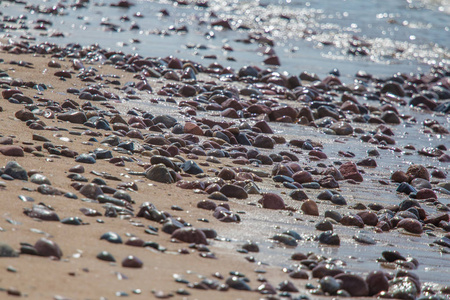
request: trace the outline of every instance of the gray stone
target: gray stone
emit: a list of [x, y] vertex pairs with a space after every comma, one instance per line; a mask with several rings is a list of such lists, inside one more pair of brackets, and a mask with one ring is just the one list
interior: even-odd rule
[[0, 257], [18, 257], [19, 255], [19, 253], [6, 243], [0, 242]]
[[94, 199], [98, 199], [96, 198], [100, 195], [103, 195], [103, 191], [102, 190], [97, 184], [93, 183], [90, 183], [85, 185], [78, 191], [87, 198]]
[[49, 179], [45, 176], [41, 174], [35, 173], [37, 174], [33, 174], [30, 178], [30, 182], [37, 184], [44, 184], [51, 185], [51, 183]]
[[173, 183], [175, 182], [168, 168], [163, 164], [157, 164], [152, 166], [148, 169], [147, 170], [145, 175], [147, 179], [163, 183]]
[[6, 174], [14, 178], [15, 179], [24, 180], [28, 180], [28, 178], [27, 171], [16, 162], [14, 161], [9, 161], [4, 168], [4, 174]]
[[321, 278], [319, 282], [321, 287], [322, 291], [331, 295], [334, 295], [339, 290], [341, 286], [340, 282], [335, 279], [331, 276], [326, 276], [322, 278]]
[[75, 161], [80, 163], [95, 164], [96, 162], [96, 160], [93, 154], [81, 154], [76, 157]]

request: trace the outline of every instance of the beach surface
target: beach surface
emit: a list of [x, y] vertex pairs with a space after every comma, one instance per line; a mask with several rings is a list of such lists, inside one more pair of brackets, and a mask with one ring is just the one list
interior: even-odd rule
[[[73, 44], [61, 45], [8, 36], [0, 40], [0, 85], [2, 93], [0, 116], [1, 201], [0, 246], [1, 296], [34, 299], [113, 299], [117, 298], [256, 299], [274, 297], [300, 299], [316, 299], [345, 296], [413, 299], [435, 295], [436, 299], [448, 299], [450, 271], [449, 180], [450, 71], [445, 63], [428, 64], [424, 74], [399, 70], [390, 74], [319, 72], [286, 73], [269, 43], [260, 44], [266, 62], [261, 65], [261, 56], [251, 64], [238, 66], [247, 56], [229, 66], [203, 57], [200, 63], [183, 57], [143, 54]], [[214, 26], [228, 26], [224, 20]]]

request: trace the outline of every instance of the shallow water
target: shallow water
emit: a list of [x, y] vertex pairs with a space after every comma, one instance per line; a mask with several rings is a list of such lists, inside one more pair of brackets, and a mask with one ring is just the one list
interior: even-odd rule
[[[242, 222], [238, 224], [227, 224], [219, 230], [220, 237], [232, 241], [212, 241], [213, 245], [233, 250], [237, 249], [248, 240], [256, 241], [260, 247], [260, 253], [248, 253], [258, 261], [283, 268], [295, 264], [289, 257], [295, 252], [311, 252], [328, 258], [342, 260], [348, 270], [364, 275], [373, 270], [394, 271], [380, 265], [377, 260], [385, 250], [398, 250], [402, 255], [416, 258], [420, 264], [418, 270], [413, 270], [426, 285], [447, 285], [450, 277], [450, 263], [449, 254], [442, 254], [437, 246], [429, 245], [442, 235], [441, 231], [425, 233], [420, 236], [405, 234], [400, 231], [394, 230], [388, 233], [375, 233], [374, 228], [367, 225], [364, 229], [339, 225], [334, 226], [334, 230], [341, 237], [341, 245], [337, 247], [321, 245], [313, 239], [321, 233], [314, 227], [320, 218], [284, 211], [275, 211], [254, 207], [260, 196], [252, 196], [246, 200], [230, 200], [231, 208], [235, 207], [232, 203], [251, 204], [240, 210], [246, 213], [241, 214]], [[385, 205], [398, 204], [409, 197], [395, 193], [396, 184], [382, 185], [377, 180], [389, 180], [391, 172], [398, 170], [406, 171], [410, 164], [420, 164], [437, 168], [448, 172], [448, 163], [441, 163], [437, 159], [418, 155], [416, 151], [402, 149], [409, 144], [415, 146], [416, 150], [441, 144], [448, 144], [448, 137], [434, 134], [423, 134], [421, 126], [404, 123], [391, 127], [395, 134], [396, 145], [402, 152], [380, 149], [375, 145], [361, 142], [358, 136], [343, 137], [326, 135], [319, 129], [293, 124], [273, 123], [269, 124], [276, 134], [283, 135], [287, 140], [300, 138], [321, 142], [328, 157], [323, 163], [331, 166], [336, 161], [347, 161], [338, 155], [338, 151], [352, 151], [355, 155], [353, 162], [367, 157], [367, 150], [376, 149], [380, 152], [380, 157], [375, 157], [378, 166], [374, 168], [358, 167], [365, 171], [364, 180], [359, 186], [340, 182], [339, 193], [346, 198], [349, 206], [359, 202], [366, 205], [375, 202]], [[304, 237], [297, 247], [285, 247], [275, 243], [270, 238], [275, 234], [287, 230], [294, 230]], [[420, 125], [426, 118], [433, 118], [450, 129], [450, 116], [434, 115], [398, 106], [399, 114], [406, 113], [414, 116]], [[264, 184], [257, 184], [263, 192], [273, 192], [281, 194], [287, 204], [299, 209], [301, 203], [290, 199], [288, 195], [290, 190], [283, 188], [275, 188], [272, 181]], [[156, 114], [167, 112], [171, 104], [149, 104], [145, 100], [129, 102], [126, 107], [138, 107], [151, 111]], [[319, 208], [321, 216], [327, 210], [338, 210], [342, 215], [358, 212], [347, 207], [334, 206], [327, 201], [321, 201]], [[364, 245], [356, 242], [351, 238], [361, 230], [377, 241], [377, 245]], [[302, 166], [315, 167], [317, 163], [309, 160], [307, 152], [297, 155]], [[359, 127], [367, 131], [375, 130], [376, 125], [352, 123], [353, 127]], [[310, 199], [316, 200], [320, 190], [304, 189]], [[450, 203], [450, 196], [437, 192], [439, 201], [444, 204]], [[197, 112], [199, 118], [206, 117], [219, 120], [224, 118], [212, 116], [206, 113]], [[435, 206], [421, 205], [428, 213], [436, 212]], [[277, 145], [274, 151], [290, 150], [287, 145]], [[270, 172], [273, 166], [260, 166], [264, 170]], [[257, 149], [269, 155], [270, 151]], [[254, 267], [259, 269], [264, 268], [263, 264]], [[294, 107], [300, 104], [289, 102]], [[363, 105], [364, 99], [358, 99]]]

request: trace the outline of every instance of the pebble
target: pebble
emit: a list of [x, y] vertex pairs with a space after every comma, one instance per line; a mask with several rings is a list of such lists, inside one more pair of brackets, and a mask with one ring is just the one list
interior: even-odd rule
[[337, 292], [341, 287], [341, 283], [333, 277], [329, 276], [324, 276], [326, 277], [322, 277], [319, 281], [320, 287], [321, 288], [323, 292], [327, 293], [330, 295], [335, 295]]
[[227, 278], [225, 282], [230, 288], [238, 290], [249, 291], [251, 290], [250, 286], [241, 278], [237, 276], [232, 276], [228, 278]]
[[287, 280], [285, 280], [278, 285], [277, 289], [281, 291], [287, 292], [291, 292], [295, 293], [299, 292], [298, 288], [291, 282]]
[[259, 202], [258, 203], [262, 204], [263, 208], [274, 209], [285, 209], [285, 205], [284, 201], [279, 195], [272, 193], [265, 193], [261, 199], [257, 201]]
[[416, 299], [417, 295], [419, 294], [419, 290], [418, 290], [415, 282], [409, 277], [399, 277], [401, 278], [396, 278], [392, 280], [389, 284], [390, 286], [388, 292], [390, 294], [395, 298], [402, 299]]
[[228, 201], [229, 199], [222, 193], [218, 191], [216, 191], [212, 193], [208, 196], [208, 199], [210, 199], [218, 201]]
[[163, 183], [174, 183], [175, 181], [171, 173], [167, 167], [163, 164], [155, 164], [157, 165], [153, 165], [148, 169], [146, 170], [145, 177], [150, 180]]
[[93, 183], [89, 183], [89, 184], [84, 185], [79, 191], [82, 195], [88, 198], [92, 199], [96, 199], [101, 195], [103, 195], [103, 192], [101, 188], [97, 184]]
[[143, 266], [143, 262], [138, 258], [132, 255], [130, 255], [128, 256], [122, 260], [122, 267], [131, 268], [142, 268]]
[[0, 257], [18, 257], [19, 255], [20, 254], [9, 245], [3, 242], [0, 242]]
[[245, 190], [245, 189], [239, 186], [230, 184], [225, 184], [225, 185], [221, 187], [220, 192], [227, 197], [235, 198], [240, 199], [246, 199], [248, 198], [248, 194]]
[[195, 175], [200, 174], [205, 172], [199, 167], [197, 163], [191, 160], [188, 160], [181, 165], [181, 169], [185, 172], [189, 174]]
[[22, 157], [24, 156], [24, 152], [23, 148], [19, 146], [7, 145], [5, 146], [0, 146], [0, 153], [1, 153], [6, 156]]
[[32, 205], [34, 206], [30, 209], [24, 209], [24, 214], [32, 218], [39, 219], [45, 221], [60, 221], [59, 217], [54, 211], [43, 205]]
[[274, 240], [284, 244], [284, 245], [289, 246], [296, 247], [298, 244], [297, 239], [287, 234], [276, 234], [271, 238]]
[[297, 201], [301, 201], [309, 199], [309, 198], [305, 192], [303, 190], [299, 189], [296, 188], [295, 190], [290, 193], [289, 194], [289, 195], [292, 199]]
[[96, 157], [95, 159], [94, 155], [88, 154], [79, 154], [75, 159], [75, 161], [79, 163], [94, 164], [96, 163]]
[[398, 228], [402, 228], [404, 229], [408, 232], [416, 234], [422, 234], [423, 232], [423, 228], [421, 223], [417, 220], [409, 218], [408, 218], [401, 220], [397, 225]]
[[321, 233], [318, 238], [319, 238], [319, 242], [322, 244], [331, 245], [335, 245], [339, 246], [340, 244], [340, 239], [338, 235], [339, 234], [334, 233], [331, 231], [327, 231], [322, 233]]
[[319, 216], [319, 212], [318, 207], [315, 201], [311, 200], [307, 199], [309, 200], [304, 201], [301, 207], [301, 209], [306, 215]]
[[368, 286], [369, 290], [369, 296], [373, 296], [380, 293], [381, 292], [385, 291], [386, 293], [389, 289], [389, 282], [387, 278], [385, 273], [382, 271], [372, 271], [367, 275], [366, 280], [366, 282]]
[[100, 238], [100, 240], [105, 240], [111, 243], [118, 244], [122, 244], [123, 242], [121, 238], [117, 233], [111, 232], [106, 232], [108, 233], [104, 233]]
[[331, 221], [326, 219], [324, 220], [322, 220], [317, 223], [316, 223], [315, 227], [317, 230], [324, 231], [333, 231], [333, 226]]
[[179, 228], [174, 231], [171, 236], [171, 238], [173, 238], [183, 242], [189, 243], [202, 244], [207, 245], [208, 243], [206, 237], [206, 236], [202, 230], [197, 229], [190, 227], [182, 227], [184, 228]]
[[37, 173], [35, 174], [34, 174], [29, 178], [30, 182], [37, 184], [44, 184], [51, 185], [51, 183], [49, 179], [45, 176], [41, 174]]
[[9, 161], [5, 166], [3, 170], [3, 173], [10, 176], [15, 179], [28, 181], [28, 175], [26, 170], [16, 162], [14, 161]]
[[369, 289], [367, 284], [363, 278], [357, 275], [353, 274], [339, 274], [334, 277], [334, 278], [341, 281], [341, 289], [345, 290], [353, 297], [359, 297], [368, 296], [369, 294]]
[[406, 258], [399, 253], [398, 251], [394, 250], [385, 250], [387, 251], [383, 251], [382, 254], [383, 258], [388, 262], [394, 262], [398, 260], [406, 261]]
[[353, 236], [353, 238], [354, 240], [363, 244], [373, 245], [376, 244], [376, 241], [371, 237], [364, 233], [359, 233]]
[[55, 257], [59, 259], [64, 255], [58, 245], [54, 242], [50, 240], [45, 238], [41, 238], [35, 243], [34, 248], [35, 248], [38, 255], [43, 256], [50, 257]]
[[113, 255], [110, 253], [106, 251], [102, 251], [98, 253], [96, 257], [97, 259], [110, 262], [114, 262], [116, 261]]
[[334, 194], [331, 198], [330, 200], [333, 204], [338, 205], [347, 205], [347, 202], [343, 196], [339, 194]]

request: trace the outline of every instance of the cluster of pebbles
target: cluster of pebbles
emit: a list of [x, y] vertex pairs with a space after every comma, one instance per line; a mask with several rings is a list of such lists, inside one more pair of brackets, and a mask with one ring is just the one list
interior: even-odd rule
[[[336, 69], [323, 80], [314, 74], [286, 75], [275, 70], [246, 65], [237, 71], [216, 63], [206, 66], [172, 57], [148, 58], [74, 44], [63, 47], [48, 43], [33, 45], [23, 42], [15, 42], [1, 46], [3, 53], [25, 59], [31, 54], [45, 58], [48, 77], [52, 75], [59, 85], [27, 80], [27, 72], [39, 67], [23, 60], [6, 60], [1, 63], [0, 82], [4, 104], [0, 115], [32, 135], [32, 141], [19, 141], [3, 127], [0, 152], [8, 159], [1, 170], [2, 188], [9, 189], [11, 180], [34, 182], [36, 188], [24, 188], [27, 192], [76, 200], [81, 198], [79, 211], [70, 212], [72, 216], [61, 218], [57, 209], [44, 202], [36, 203], [32, 196], [17, 195], [24, 204], [24, 215], [37, 220], [72, 225], [96, 226], [105, 222], [102, 217], [124, 219], [124, 226], [143, 228], [151, 236], [162, 236], [161, 243], [143, 240], [132, 233], [125, 242], [118, 233], [106, 230], [98, 239], [110, 242], [96, 257], [100, 260], [115, 263], [116, 259], [111, 253], [118, 244], [149, 248], [161, 253], [174, 246], [168, 242], [187, 243], [189, 248], [179, 248], [177, 256], [197, 251], [200, 258], [221, 260], [214, 253], [215, 241], [220, 238], [223, 223], [245, 223], [246, 215], [232, 209], [247, 200], [252, 207], [305, 215], [315, 220], [314, 238], [310, 241], [324, 247], [339, 247], [342, 239], [333, 229], [342, 226], [354, 228], [354, 241], [366, 245], [376, 244], [376, 240], [361, 232], [362, 228], [380, 234], [399, 231], [419, 237], [424, 234], [436, 237], [433, 243], [445, 260], [450, 250], [450, 183], [446, 180], [450, 158], [445, 143], [431, 147], [399, 146], [395, 136], [401, 132], [400, 124], [415, 126], [421, 133], [449, 137], [448, 123], [439, 123], [434, 116], [448, 117], [450, 110], [450, 70], [443, 66], [435, 66], [429, 74], [408, 75], [399, 73], [385, 80], [363, 72], [356, 73], [354, 85], [343, 84]], [[226, 291], [230, 289], [259, 292], [269, 298], [286, 297], [305, 299], [320, 296], [444, 299], [450, 294], [449, 286], [423, 286], [415, 272], [420, 262], [415, 258], [388, 249], [382, 253], [378, 263], [384, 268], [360, 274], [346, 268], [342, 260], [312, 252], [292, 254], [290, 267], [282, 269], [287, 279], [272, 285], [257, 268], [259, 283], [252, 283], [244, 273], [232, 270], [227, 277], [218, 273], [199, 282], [190, 282], [177, 273], [174, 278], [177, 283], [186, 284], [186, 288], [173, 288], [173, 292], [153, 290], [154, 297], [163, 298], [176, 294], [189, 295], [193, 289]], [[376, 183], [387, 187], [402, 200], [397, 203], [385, 205], [378, 202], [354, 203], [341, 193], [341, 187], [364, 185], [368, 170], [378, 169], [380, 151], [411, 151], [444, 168], [412, 164], [408, 168], [383, 173]], [[191, 194], [205, 196], [193, 207], [204, 217], [190, 221], [176, 215], [183, 210], [181, 201], [173, 204], [170, 212], [162, 210], [150, 201], [143, 201], [149, 183], [164, 184], [167, 190], [183, 189], [187, 199]], [[301, 133], [294, 139], [288, 139], [273, 128], [280, 124], [312, 127], [328, 139], [344, 138], [376, 146], [361, 160], [351, 151], [336, 151], [321, 140], [303, 139]], [[37, 255], [63, 261], [63, 246], [48, 237], [34, 241], [23, 241], [19, 244], [1, 243], [0, 256]], [[49, 176], [35, 169], [28, 170], [12, 158], [63, 160], [67, 169], [54, 171], [56, 176], [65, 176], [70, 183], [63, 187], [53, 186]], [[297, 231], [288, 230], [268, 238], [288, 249], [295, 249], [303, 238]], [[260, 237], [254, 239], [237, 248], [250, 264], [258, 261]], [[122, 109], [134, 101], [141, 101], [168, 106], [165, 112], [139, 108]], [[139, 269], [145, 266], [144, 258], [130, 255], [120, 258], [122, 267]], [[412, 114], [403, 114], [407, 108], [429, 115], [421, 125]], [[53, 91], [65, 93], [65, 100], [50, 99]], [[112, 74], [104, 74], [94, 66], [111, 66]], [[106, 161], [108, 172], [91, 169]], [[195, 222], [210, 224], [210, 228], [193, 227]], [[71, 140], [66, 134], [83, 142], [60, 144]], [[19, 79], [10, 69], [23, 70]], [[331, 208], [345, 208], [345, 215]], [[21, 294], [17, 290], [9, 289], [8, 294]], [[97, 209], [89, 208], [86, 204], [97, 204]], [[332, 162], [329, 155], [341, 157]], [[56, 133], [53, 140], [46, 132]], [[122, 77], [132, 78], [123, 84]], [[85, 221], [96, 217], [94, 224]]]

